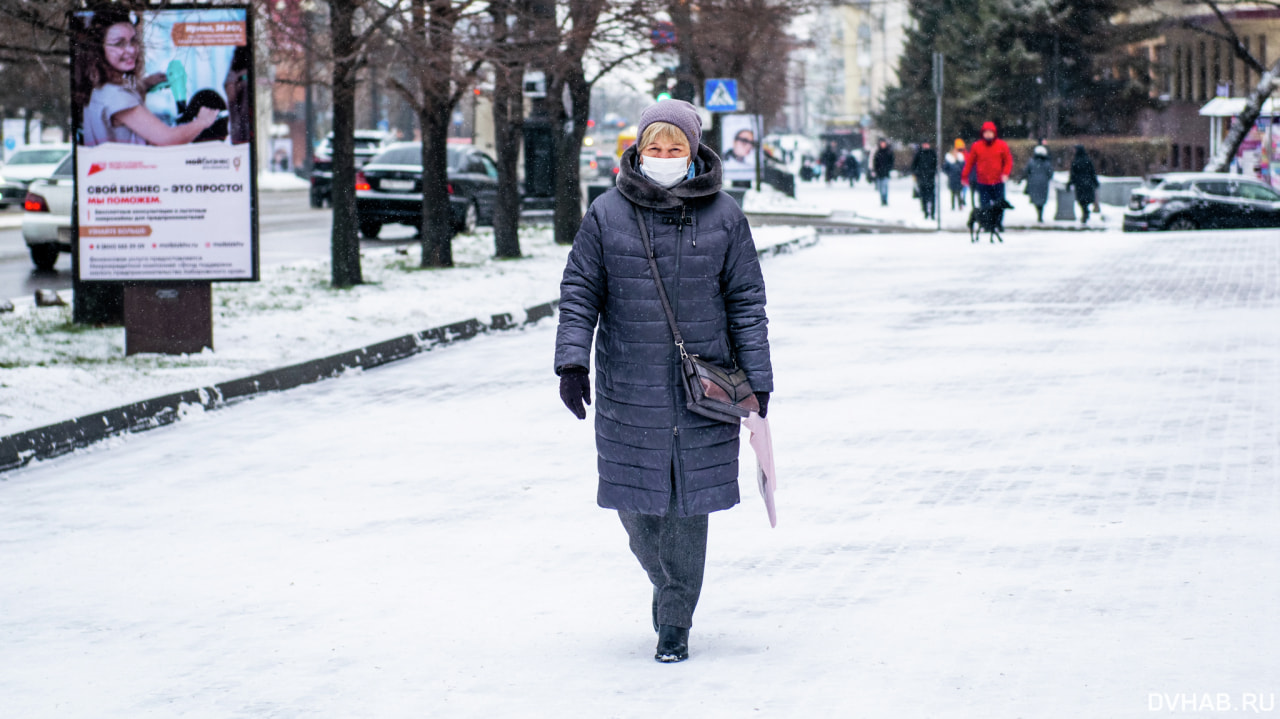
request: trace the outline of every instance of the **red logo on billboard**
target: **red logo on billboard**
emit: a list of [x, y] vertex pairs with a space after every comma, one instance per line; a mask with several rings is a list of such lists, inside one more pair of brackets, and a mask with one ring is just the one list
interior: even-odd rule
[[87, 175], [91, 176], [95, 174], [106, 170], [107, 168], [105, 163], [92, 163]]

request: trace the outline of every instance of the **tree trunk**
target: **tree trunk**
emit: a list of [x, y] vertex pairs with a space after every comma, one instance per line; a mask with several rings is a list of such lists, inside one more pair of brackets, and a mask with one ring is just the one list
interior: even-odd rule
[[563, 102], [557, 101], [553, 104], [553, 130], [556, 139], [555, 156], [556, 167], [555, 180], [554, 240], [559, 244], [572, 244], [580, 226], [583, 214], [579, 159], [590, 108], [590, 86], [585, 79], [585, 73], [580, 62], [564, 74], [563, 84], [559, 83], [554, 97], [559, 98], [563, 96], [563, 88], [567, 87], [570, 100], [570, 112], [566, 113]]
[[332, 284], [336, 287], [349, 287], [363, 283], [360, 259], [360, 250], [355, 198], [355, 157], [354, 152], [355, 106], [355, 78], [358, 65], [356, 54], [356, 40], [353, 30], [355, 4], [349, 0], [331, 0], [330, 7], [331, 50], [334, 58], [332, 92], [333, 137], [332, 150], [332, 203], [333, 217], [331, 239]]
[[1263, 106], [1272, 93], [1280, 88], [1280, 60], [1263, 74], [1249, 97], [1245, 107], [1232, 124], [1227, 136], [1220, 145], [1217, 153], [1209, 163], [1208, 172], [1227, 172], [1234, 157], [1247, 134], [1254, 126], [1261, 114]]
[[[491, 4], [490, 11], [494, 27], [499, 34], [495, 39], [494, 82], [492, 113], [494, 122], [496, 161], [498, 175], [493, 217], [495, 256], [499, 258], [517, 258], [521, 256], [518, 230], [521, 206], [518, 172], [520, 149], [523, 142], [523, 87], [522, 80], [525, 63], [517, 54], [508, 26], [508, 19], [513, 15], [509, 2], [498, 0]], [[524, 13], [516, 16], [516, 41], [525, 36], [528, 20]]]
[[452, 248], [453, 226], [448, 187], [447, 136], [452, 107], [442, 103], [423, 107], [419, 113], [419, 122], [422, 134], [423, 196], [423, 220], [421, 231], [423, 267], [453, 267]]
[[495, 66], [493, 100], [493, 112], [498, 178], [493, 220], [495, 243], [495, 255], [500, 258], [517, 258], [521, 256], [518, 226], [520, 217], [521, 201], [519, 190], [518, 171], [519, 154], [522, 143], [523, 99], [522, 76], [524, 67], [519, 64], [500, 64]]

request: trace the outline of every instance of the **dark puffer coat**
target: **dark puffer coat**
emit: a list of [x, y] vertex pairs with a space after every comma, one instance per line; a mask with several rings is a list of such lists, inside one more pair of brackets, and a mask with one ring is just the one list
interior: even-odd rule
[[1026, 194], [1030, 196], [1032, 204], [1036, 206], [1042, 206], [1046, 205], [1055, 170], [1049, 157], [1033, 156], [1029, 161], [1025, 170], [1026, 186]]
[[666, 190], [639, 174], [634, 147], [622, 155], [617, 186], [592, 203], [571, 250], [561, 285], [560, 316], [555, 355], [556, 372], [570, 365], [586, 367], [595, 335], [595, 422], [599, 477], [598, 504], [602, 507], [654, 515], [666, 514], [674, 476], [678, 515], [693, 516], [729, 508], [739, 501], [738, 477], [739, 426], [706, 419], [686, 410], [678, 354], [637, 230], [635, 203], [648, 227], [656, 261], [689, 352], [726, 367], [736, 363], [745, 370], [754, 391], [773, 391], [765, 309], [765, 287], [749, 226], [737, 203], [721, 191], [721, 160], [708, 148], [700, 145], [696, 161], [697, 175]]

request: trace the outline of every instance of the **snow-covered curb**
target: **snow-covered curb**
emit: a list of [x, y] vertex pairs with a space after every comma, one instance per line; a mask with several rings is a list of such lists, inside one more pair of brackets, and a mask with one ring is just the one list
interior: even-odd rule
[[[230, 349], [187, 356], [123, 355], [123, 329], [80, 329], [69, 326], [69, 309], [27, 307], [0, 321], [0, 367], [9, 367], [0, 378], [0, 406], [18, 414], [0, 416], [0, 431], [12, 431], [46, 422], [55, 423], [0, 437], [0, 471], [82, 447], [118, 433], [144, 430], [174, 421], [192, 409], [221, 407], [229, 401], [303, 384], [400, 359], [487, 331], [519, 327], [551, 315], [567, 248], [553, 244], [546, 228], [528, 230], [521, 238], [526, 257], [517, 261], [496, 261], [484, 255], [492, 246], [491, 232], [455, 240], [455, 270], [418, 270], [415, 262], [393, 250], [364, 253], [366, 285], [345, 291], [327, 288], [327, 264], [313, 262], [264, 269], [262, 283], [219, 286], [215, 289], [215, 344], [224, 333], [218, 328], [234, 319], [239, 330]], [[812, 228], [771, 227], [754, 230], [761, 257], [817, 243]], [[406, 317], [473, 316], [478, 307], [490, 307], [490, 319], [456, 321], [384, 340]], [[364, 347], [332, 355], [335, 349], [360, 345]], [[432, 305], [434, 312], [413, 305]]]

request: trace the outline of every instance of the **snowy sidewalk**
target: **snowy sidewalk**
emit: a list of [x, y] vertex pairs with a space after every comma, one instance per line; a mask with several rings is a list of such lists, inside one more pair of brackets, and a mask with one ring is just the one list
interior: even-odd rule
[[1107, 234], [1026, 233], [997, 248], [910, 234], [877, 241], [828, 238], [814, 248], [765, 262], [778, 390], [770, 406], [780, 473], [778, 529], [771, 531], [755, 488], [744, 486], [743, 506], [713, 516], [707, 583], [692, 633], [690, 662], [673, 666], [654, 663], [648, 588], [615, 515], [595, 507], [593, 432], [562, 408], [550, 369], [555, 322], [477, 340], [372, 371], [257, 400], [6, 475], [0, 496], [0, 715], [16, 717], [658, 717], [1128, 718], [1152, 716], [1169, 701], [1278, 708], [1280, 528], [1280, 247], [1268, 233]]

